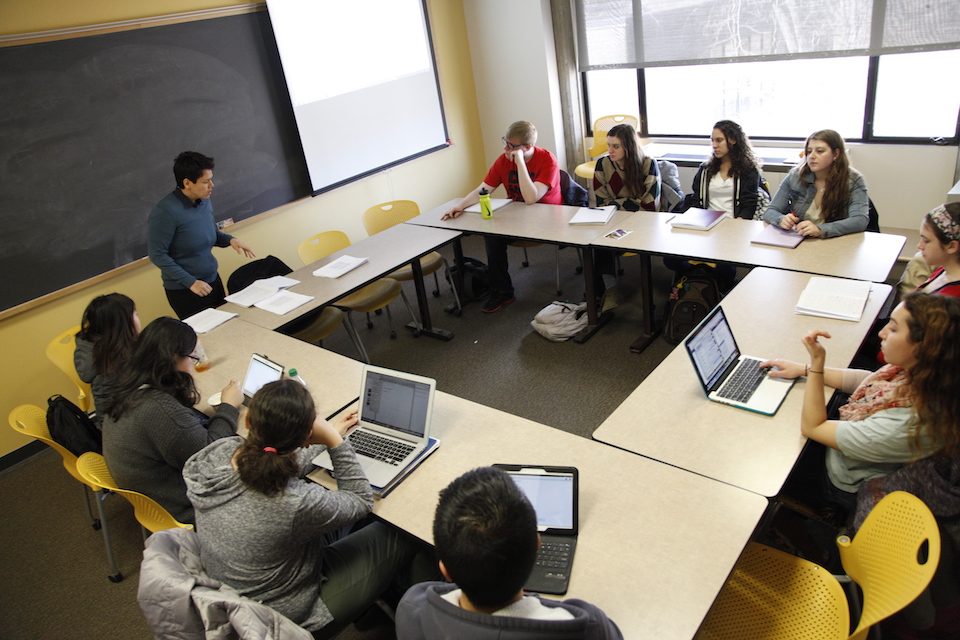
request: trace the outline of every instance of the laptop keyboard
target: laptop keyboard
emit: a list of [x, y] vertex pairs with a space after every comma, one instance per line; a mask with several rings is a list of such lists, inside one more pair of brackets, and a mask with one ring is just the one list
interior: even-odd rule
[[717, 393], [720, 397], [737, 402], [746, 402], [751, 396], [766, 376], [768, 370], [758, 367], [761, 360], [744, 358], [735, 370], [727, 379]]
[[357, 453], [396, 466], [414, 449], [414, 445], [403, 443], [376, 435], [365, 431], [359, 430], [351, 434], [348, 438]]
[[569, 542], [543, 541], [536, 559], [536, 565], [548, 569], [560, 569], [555, 572], [565, 574], [570, 564], [573, 544]]

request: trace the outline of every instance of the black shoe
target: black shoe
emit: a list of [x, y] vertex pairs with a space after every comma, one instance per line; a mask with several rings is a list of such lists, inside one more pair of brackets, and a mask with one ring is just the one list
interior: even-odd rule
[[502, 307], [515, 301], [517, 297], [512, 293], [507, 293], [493, 292], [483, 306], [482, 311], [486, 313], [492, 313], [501, 309]]

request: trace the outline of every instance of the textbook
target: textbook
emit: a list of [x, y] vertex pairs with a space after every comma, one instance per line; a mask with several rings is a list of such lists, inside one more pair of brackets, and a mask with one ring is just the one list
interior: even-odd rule
[[751, 240], [751, 243], [789, 248], [796, 248], [803, 241], [805, 237], [793, 229], [786, 230], [775, 224], [768, 224], [763, 231]]
[[721, 211], [709, 210], [692, 207], [684, 213], [676, 216], [670, 221], [671, 226], [675, 228], [702, 230], [710, 230], [724, 218], [725, 212]]
[[818, 277], [811, 277], [805, 289], [801, 294], [795, 309], [795, 313], [801, 315], [807, 315], [858, 322], [862, 316], [866, 301], [871, 289], [871, 282], [865, 281]]
[[601, 207], [581, 207], [568, 223], [571, 225], [604, 225], [608, 223], [616, 210], [616, 205], [609, 205]]

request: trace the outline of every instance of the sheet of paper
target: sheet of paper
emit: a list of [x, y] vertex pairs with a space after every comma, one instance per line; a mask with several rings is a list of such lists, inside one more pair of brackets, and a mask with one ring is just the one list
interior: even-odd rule
[[247, 308], [257, 303], [274, 295], [279, 291], [278, 287], [267, 284], [262, 280], [258, 280], [242, 290], [238, 292], [224, 297], [227, 301], [238, 305], [242, 307]]
[[616, 210], [616, 206], [612, 205], [601, 207], [581, 207], [568, 223], [572, 225], [604, 225], [608, 223]]
[[223, 323], [239, 314], [209, 308], [185, 319], [184, 322], [188, 324], [198, 333], [206, 333]]
[[301, 281], [284, 276], [278, 276], [280, 275], [260, 280], [256, 281], [262, 283], [278, 288], [276, 289], [285, 289], [300, 284]]
[[314, 271], [312, 275], [322, 277], [337, 278], [367, 262], [368, 258], [364, 257], [360, 258], [345, 255], [338, 258], [332, 262]]
[[273, 296], [255, 304], [256, 307], [279, 315], [283, 315], [301, 306], [314, 299], [314, 297], [296, 293], [285, 290], [282, 290]]

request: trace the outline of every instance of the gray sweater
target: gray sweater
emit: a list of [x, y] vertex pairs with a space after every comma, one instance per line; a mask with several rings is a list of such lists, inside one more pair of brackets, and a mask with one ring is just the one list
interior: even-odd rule
[[[292, 478], [282, 493], [270, 497], [246, 487], [230, 460], [243, 439], [236, 437], [215, 442], [189, 459], [183, 471], [189, 497], [195, 508], [203, 562], [210, 576], [234, 588], [243, 595], [263, 603], [311, 631], [322, 628], [334, 619], [320, 597], [324, 548], [322, 535], [350, 524], [366, 516], [373, 507], [372, 490], [348, 441], [329, 451], [340, 490], [332, 491], [301, 477]], [[312, 446], [300, 451], [298, 458], [302, 475], [323, 446]]]
[[74, 354], [74, 365], [81, 380], [91, 385], [91, 390], [96, 411], [94, 422], [101, 427], [103, 420], [103, 410], [106, 406], [106, 398], [109, 387], [112, 382], [112, 378], [100, 375], [94, 363], [93, 352], [94, 343], [81, 338], [75, 338], [76, 346]]
[[181, 522], [194, 522], [193, 509], [186, 495], [186, 488], [182, 475], [183, 466], [189, 457], [213, 441], [235, 434], [237, 429], [238, 409], [225, 403], [219, 405], [214, 416], [208, 419], [193, 408], [184, 406], [169, 394], [152, 388], [138, 390], [133, 403], [117, 421], [107, 416], [103, 424], [103, 453], [111, 475], [120, 487], [144, 493], [155, 500]]

